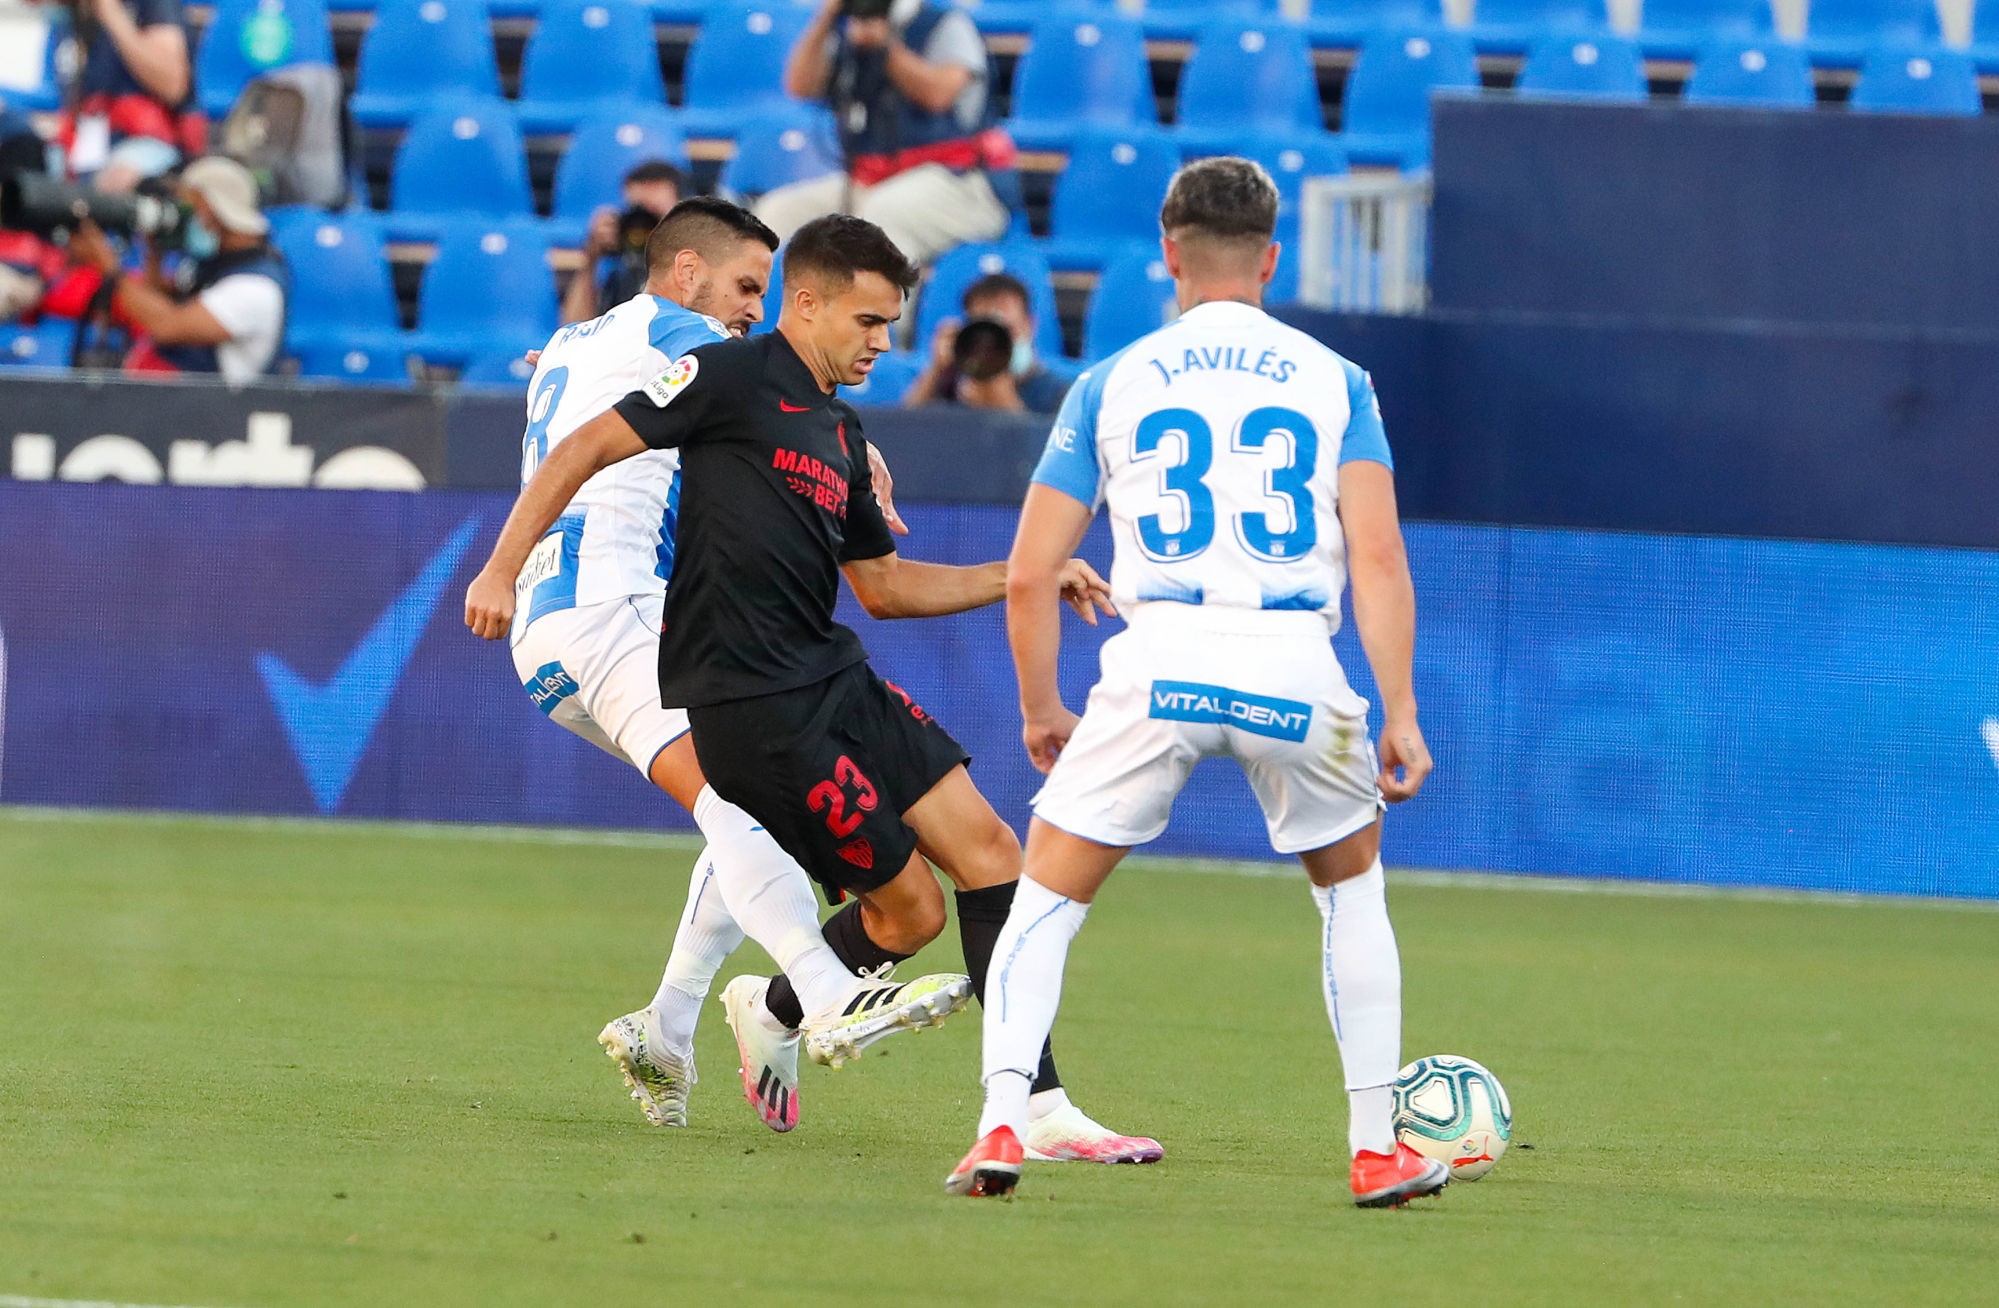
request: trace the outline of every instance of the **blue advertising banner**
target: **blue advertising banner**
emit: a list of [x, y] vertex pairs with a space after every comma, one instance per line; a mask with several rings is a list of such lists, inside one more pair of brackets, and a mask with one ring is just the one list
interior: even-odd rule
[[[1421, 797], [1390, 814], [1386, 856], [1402, 865], [1950, 896], [1999, 897], [1999, 553], [1418, 524], [1408, 531], [1421, 608], [1417, 686], [1438, 770]], [[0, 483], [0, 548], [15, 562], [0, 593], [0, 802], [492, 822], [686, 828], [688, 820], [633, 771], [550, 725], [519, 686], [504, 645], [477, 642], [460, 625], [462, 593], [508, 507], [506, 496]], [[924, 703], [975, 754], [974, 775], [1007, 820], [1023, 825], [1037, 778], [1024, 759], [1000, 612], [875, 624], [848, 608], [880, 668]], [[1262, 822], [1246, 787], [1227, 764], [1199, 769], [1160, 852], [1267, 858]], [[911, 556], [956, 563], [1001, 556], [1015, 516], [1003, 505], [911, 506]], [[1071, 621], [1063, 671], [1073, 707], [1081, 707], [1103, 635]], [[1359, 691], [1371, 690], [1356, 640], [1344, 631], [1336, 643]], [[1085, 552], [1104, 564], [1107, 542], [1099, 526]]]

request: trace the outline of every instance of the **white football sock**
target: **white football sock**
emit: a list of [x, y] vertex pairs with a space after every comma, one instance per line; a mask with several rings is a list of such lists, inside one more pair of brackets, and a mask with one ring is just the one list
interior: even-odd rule
[[1332, 886], [1311, 888], [1323, 921], [1321, 982], [1327, 1010], [1337, 1040], [1350, 1099], [1350, 1148], [1389, 1154], [1395, 1148], [1389, 1090], [1400, 1065], [1401, 982], [1398, 950], [1386, 908], [1384, 871], [1378, 859], [1365, 873]]
[[745, 938], [726, 908], [715, 880], [715, 866], [709, 851], [704, 850], [693, 867], [687, 899], [666, 968], [651, 1006], [670, 1048], [684, 1052], [691, 1048], [700, 1006], [722, 964]]
[[983, 1076], [987, 1101], [978, 1129], [980, 1138], [1003, 1124], [1024, 1138], [1029, 1118], [1029, 1095], [1043, 1047], [1056, 1017], [1069, 944], [1085, 920], [1089, 905], [1062, 897], [1028, 878], [1021, 877], [1007, 921], [995, 942], [983, 1018]]
[[707, 839], [718, 870], [717, 883], [730, 913], [742, 930], [768, 952], [791, 982], [806, 1016], [844, 1004], [859, 984], [823, 939], [811, 880], [751, 816], [704, 786], [694, 806], [694, 817]]
[[1058, 1086], [1055, 1088], [1030, 1094], [1027, 1106], [1027, 1117], [1030, 1124], [1037, 1122], [1072, 1105], [1065, 1088]]

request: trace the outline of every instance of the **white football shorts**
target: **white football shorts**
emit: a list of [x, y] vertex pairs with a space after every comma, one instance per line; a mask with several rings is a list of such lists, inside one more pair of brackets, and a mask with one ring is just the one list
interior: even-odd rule
[[658, 674], [659, 634], [664, 595], [640, 599], [628, 598], [548, 612], [531, 623], [513, 646], [514, 665], [531, 700], [553, 721], [647, 774], [658, 754], [689, 730], [686, 710], [662, 708]]
[[1255, 612], [1152, 602], [1131, 609], [1128, 628], [1103, 645], [1101, 678], [1090, 694], [1082, 720], [1033, 804], [1036, 816], [1071, 834], [1117, 848], [1142, 845], [1164, 833], [1174, 801], [1199, 759], [1217, 754], [1237, 759], [1261, 804], [1273, 849], [1289, 855], [1330, 845], [1373, 823], [1384, 807], [1376, 782], [1378, 764], [1365, 722], [1369, 704], [1350, 688], [1329, 641], [1324, 619], [1315, 614]]

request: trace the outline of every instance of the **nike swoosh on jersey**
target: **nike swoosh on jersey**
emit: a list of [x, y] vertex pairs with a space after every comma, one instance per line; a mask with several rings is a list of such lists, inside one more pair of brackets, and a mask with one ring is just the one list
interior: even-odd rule
[[787, 401], [781, 398], [779, 402], [780, 410], [787, 413], [803, 413], [810, 412], [810, 406], [794, 406]]
[[473, 516], [459, 526], [403, 592], [380, 615], [328, 681], [318, 685], [304, 679], [273, 653], [258, 654], [257, 667], [320, 812], [337, 810], [408, 663], [476, 534], [480, 519]]

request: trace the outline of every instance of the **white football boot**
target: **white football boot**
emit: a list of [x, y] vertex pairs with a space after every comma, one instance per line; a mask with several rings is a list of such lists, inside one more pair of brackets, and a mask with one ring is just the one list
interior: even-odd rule
[[746, 975], [732, 979], [720, 995], [727, 1022], [737, 1038], [743, 1095], [767, 1127], [781, 1134], [796, 1127], [799, 1116], [798, 1077], [799, 1032], [775, 1032], [763, 1001], [770, 979]]
[[668, 1048], [653, 1012], [649, 1007], [613, 1020], [603, 1028], [597, 1040], [619, 1068], [634, 1100], [638, 1102], [648, 1121], [657, 1126], [686, 1126], [689, 1092], [697, 1080], [692, 1049], [681, 1053]]
[[889, 979], [887, 967], [874, 977], [864, 978], [842, 1006], [806, 1017], [803, 1027], [807, 1052], [814, 1062], [838, 1070], [874, 1043], [896, 1032], [940, 1025], [951, 1015], [963, 1009], [974, 994], [969, 976], [961, 974], [932, 974], [899, 984]]

